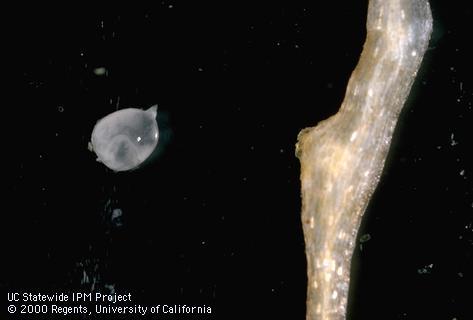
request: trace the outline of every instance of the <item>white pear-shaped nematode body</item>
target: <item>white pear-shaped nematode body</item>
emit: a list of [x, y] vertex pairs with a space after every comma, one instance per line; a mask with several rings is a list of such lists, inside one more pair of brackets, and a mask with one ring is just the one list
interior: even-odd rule
[[101, 162], [109, 168], [115, 171], [125, 171], [136, 168], [142, 164], [151, 154], [157, 146], [159, 135], [158, 127], [156, 119], [157, 110], [157, 106], [153, 106], [147, 110], [132, 108], [123, 109], [112, 113], [103, 118], [98, 121], [93, 130], [91, 140], [91, 145], [97, 156], [97, 160]]

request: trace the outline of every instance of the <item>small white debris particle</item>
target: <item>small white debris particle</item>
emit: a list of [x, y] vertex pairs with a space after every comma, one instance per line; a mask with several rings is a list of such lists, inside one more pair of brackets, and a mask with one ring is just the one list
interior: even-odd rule
[[107, 69], [103, 67], [97, 67], [99, 68], [95, 68], [93, 71], [95, 75], [100, 76], [105, 75], [107, 73]]
[[335, 289], [332, 294], [332, 299], [336, 300], [335, 299], [338, 297], [338, 293]]
[[351, 134], [350, 141], [351, 142], [352, 142], [356, 139], [357, 135], [357, 131], [355, 131]]
[[450, 139], [451, 137], [451, 146], [454, 146], [458, 144], [458, 142], [454, 140], [454, 133], [452, 133]]
[[421, 274], [430, 274], [432, 270], [433, 266], [433, 264], [430, 264], [426, 266], [417, 270], [418, 273]]
[[119, 218], [121, 215], [122, 217], [122, 210], [118, 208], [114, 209], [113, 208], [111, 219], [113, 220]]
[[325, 258], [323, 261], [323, 266], [326, 267], [329, 265], [329, 260]]

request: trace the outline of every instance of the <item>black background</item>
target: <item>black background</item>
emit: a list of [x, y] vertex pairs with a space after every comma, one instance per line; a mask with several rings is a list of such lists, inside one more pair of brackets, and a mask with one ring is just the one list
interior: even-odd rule
[[[207, 304], [215, 311], [208, 319], [228, 319], [238, 314], [247, 319], [304, 319], [306, 283], [304, 245], [300, 221], [299, 164], [293, 153], [298, 131], [334, 114], [341, 104], [348, 79], [357, 62], [364, 41], [367, 1], [350, 1], [322, 6], [318, 1], [252, 2], [193, 2], [163, 1], [148, 7], [119, 8], [115, 7], [33, 8], [11, 11], [6, 15], [5, 69], [14, 71], [5, 88], [4, 112], [5, 202], [2, 211], [0, 285], [2, 300], [1, 318], [8, 318], [6, 293], [14, 291], [43, 292], [110, 291], [133, 294], [136, 302], [144, 304]], [[398, 126], [382, 179], [358, 235], [370, 235], [370, 240], [358, 245], [354, 253], [348, 319], [472, 319], [473, 238], [472, 132], [473, 118], [472, 57], [471, 40], [473, 5], [452, 1], [431, 1], [435, 29], [424, 62]], [[86, 148], [95, 122], [118, 108], [133, 107], [146, 108], [158, 103], [158, 120], [162, 135], [157, 157], [141, 170], [117, 174], [102, 166]], [[112, 219], [113, 209], [122, 209], [120, 220]], [[106, 68], [106, 75], [95, 75], [95, 68]]]

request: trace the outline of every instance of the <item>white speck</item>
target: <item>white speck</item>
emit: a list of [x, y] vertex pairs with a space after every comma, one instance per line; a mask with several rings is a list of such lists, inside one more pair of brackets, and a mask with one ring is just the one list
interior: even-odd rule
[[335, 299], [338, 297], [338, 293], [335, 289], [332, 294], [332, 299], [336, 300]]
[[454, 135], [452, 132], [450, 139], [451, 137], [451, 146], [454, 146], [458, 144], [458, 142], [454, 140]]
[[369, 170], [367, 170], [364, 172], [364, 176], [367, 177], [369, 174]]
[[430, 274], [432, 270], [433, 266], [433, 264], [430, 264], [426, 266], [417, 270], [419, 274]]
[[341, 276], [343, 273], [343, 271], [342, 266], [339, 266], [337, 270], [337, 275]]
[[104, 287], [108, 289], [110, 294], [114, 294], [115, 292], [115, 285], [113, 284], [105, 284]]
[[401, 17], [403, 21], [405, 18], [405, 11], [403, 10], [401, 10]]
[[106, 68], [102, 67], [97, 67], [99, 68], [95, 68], [93, 71], [95, 75], [100, 76], [105, 75], [107, 72]]
[[137, 138], [138, 143], [139, 142], [140, 142], [142, 138], [139, 136]]
[[122, 210], [118, 208], [114, 209], [113, 208], [111, 219], [113, 220], [119, 218], [122, 214]]
[[318, 283], [315, 279], [313, 282], [313, 286], [316, 290], [318, 287]]
[[156, 132], [154, 136], [156, 140], [158, 137], [158, 133], [157, 134]]
[[357, 135], [357, 131], [355, 131], [351, 134], [350, 141], [351, 142], [352, 142], [356, 139]]
[[462, 176], [465, 174], [465, 170], [461, 170], [460, 173], [461, 177]]
[[311, 217], [310, 220], [310, 228], [313, 229], [314, 229], [315, 224], [314, 217]]
[[323, 266], [326, 267], [328, 266], [330, 262], [329, 261], [326, 257], [323, 261]]
[[417, 53], [414, 49], [411, 53], [411, 56], [415, 57], [417, 54]]
[[373, 96], [373, 90], [370, 88], [368, 91], [368, 96], [371, 97]]
[[167, 7], [170, 9], [174, 8], [173, 7], [173, 5], [171, 4]]

